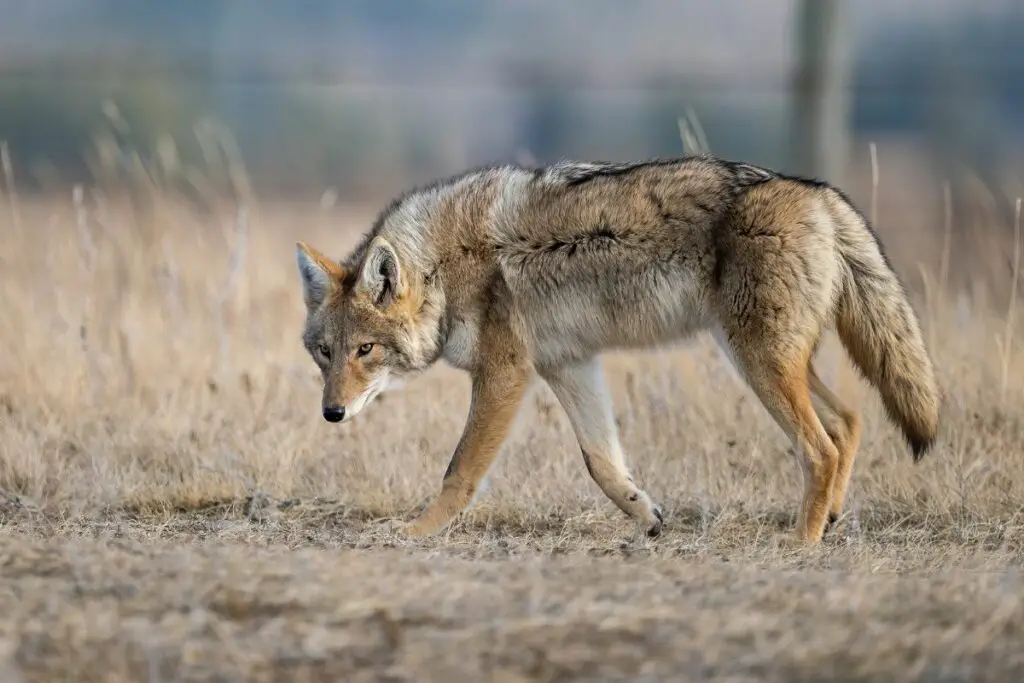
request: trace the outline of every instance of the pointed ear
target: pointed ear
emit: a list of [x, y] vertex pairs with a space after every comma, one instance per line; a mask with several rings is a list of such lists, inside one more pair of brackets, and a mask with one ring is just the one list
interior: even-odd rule
[[303, 289], [303, 297], [308, 310], [316, 310], [329, 295], [339, 287], [345, 273], [338, 264], [316, 250], [302, 242], [296, 242], [296, 256]]
[[402, 270], [397, 254], [392, 246], [382, 236], [377, 236], [371, 242], [367, 249], [363, 262], [357, 287], [371, 298], [377, 306], [382, 307], [387, 306], [402, 294], [403, 290]]

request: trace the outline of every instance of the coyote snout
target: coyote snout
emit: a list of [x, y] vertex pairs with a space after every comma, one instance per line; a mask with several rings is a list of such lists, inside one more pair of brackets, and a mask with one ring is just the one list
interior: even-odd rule
[[378, 374], [367, 379], [359, 376], [344, 376], [328, 372], [324, 388], [322, 403], [322, 414], [325, 420], [332, 423], [339, 423], [351, 421], [370, 403], [371, 403], [386, 385], [388, 380], [387, 370], [381, 370]]

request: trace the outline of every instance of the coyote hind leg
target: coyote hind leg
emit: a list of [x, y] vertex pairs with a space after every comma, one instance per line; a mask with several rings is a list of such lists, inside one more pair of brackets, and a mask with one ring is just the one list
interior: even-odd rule
[[808, 377], [813, 398], [817, 400], [815, 411], [837, 449], [839, 458], [832, 494], [831, 508], [828, 521], [829, 528], [837, 521], [842, 512], [846, 492], [859, 446], [861, 431], [861, 422], [858, 413], [847, 406], [816, 374], [812, 363], [808, 363]]
[[800, 455], [804, 474], [804, 491], [795, 532], [800, 541], [820, 542], [830, 512], [833, 489], [837, 478], [839, 463], [839, 452], [813, 408], [808, 368], [809, 354], [796, 362], [775, 356], [771, 351], [776, 345], [765, 343], [753, 345], [730, 343], [732, 353], [745, 379], [767, 410], [789, 438]]

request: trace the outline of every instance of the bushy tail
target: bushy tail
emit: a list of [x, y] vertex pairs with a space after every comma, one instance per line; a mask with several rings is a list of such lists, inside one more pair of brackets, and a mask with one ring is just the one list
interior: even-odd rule
[[933, 444], [937, 435], [941, 402], [932, 362], [923, 341], [918, 321], [901, 284], [884, 255], [876, 238], [862, 217], [851, 215], [838, 229], [839, 250], [845, 265], [844, 281], [835, 316], [836, 328], [841, 341], [857, 367], [879, 392], [889, 418], [900, 427], [912, 451], [914, 462], [918, 461]]

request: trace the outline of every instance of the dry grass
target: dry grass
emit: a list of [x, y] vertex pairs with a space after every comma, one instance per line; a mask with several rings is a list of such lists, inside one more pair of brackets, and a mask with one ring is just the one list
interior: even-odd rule
[[[444, 536], [419, 542], [393, 535], [389, 520], [405, 516], [435, 493], [468, 406], [468, 381], [443, 366], [382, 399], [342, 429], [319, 417], [319, 378], [298, 342], [303, 314], [291, 246], [300, 237], [340, 256], [369, 221], [368, 211], [248, 202], [242, 215], [231, 205], [201, 213], [159, 194], [143, 209], [90, 194], [77, 203], [70, 198], [0, 203], [0, 540], [0, 677], [4, 680], [594, 680], [977, 681], [1020, 680], [1024, 667], [1024, 595], [1018, 572], [1024, 550], [1024, 392], [1020, 346], [1006, 318], [946, 300], [934, 279], [917, 303], [948, 395], [943, 434], [936, 450], [918, 466], [832, 343], [818, 361], [824, 378], [863, 406], [866, 425], [845, 519], [820, 547], [795, 552], [779, 543], [791, 527], [802, 480], [782, 434], [703, 338], [688, 348], [608, 361], [624, 442], [638, 476], [667, 510], [667, 529], [659, 541], [640, 539], [587, 476], [566, 420], [545, 389], [536, 395], [480, 503]], [[912, 285], [921, 282], [912, 262], [897, 263]]]

